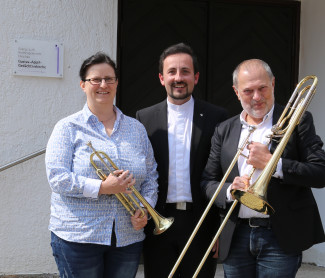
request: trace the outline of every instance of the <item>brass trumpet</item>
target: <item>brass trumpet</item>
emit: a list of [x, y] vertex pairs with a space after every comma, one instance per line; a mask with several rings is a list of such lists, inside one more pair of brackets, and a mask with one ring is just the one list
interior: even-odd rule
[[[239, 202], [254, 210], [264, 214], [271, 214], [275, 211], [267, 201], [266, 194], [269, 182], [276, 168], [278, 162], [295, 128], [299, 123], [303, 115], [311, 101], [316, 91], [318, 80], [317, 76], [311, 75], [304, 78], [300, 81], [296, 87], [277, 123], [272, 128], [272, 133], [270, 136], [270, 141], [276, 139], [280, 141], [271, 159], [261, 173], [254, 184], [248, 187], [247, 191], [232, 190], [231, 193], [235, 200], [230, 208], [221, 225], [194, 274], [193, 277], [197, 277], [203, 265], [225, 226], [234, 209]], [[188, 249], [195, 236], [226, 181], [229, 175], [243, 151], [244, 147], [248, 144], [249, 138], [254, 129], [251, 129], [248, 135], [237, 152], [215, 192], [190, 237], [169, 275], [168, 278], [172, 278], [181, 261]], [[312, 80], [312, 84], [304, 86], [308, 80]], [[286, 128], [282, 127], [287, 123]], [[304, 87], [300, 90], [303, 85]]]
[[[172, 224], [174, 220], [174, 217], [166, 218], [159, 214], [133, 186], [130, 187], [132, 192], [140, 201], [147, 210], [151, 216], [155, 224], [155, 228], [153, 232], [156, 235], [160, 234], [167, 230]], [[94, 151], [90, 156], [90, 161], [92, 165], [95, 169], [98, 176], [104, 181], [108, 176], [102, 171], [93, 160], [93, 156], [96, 155], [110, 173], [110, 174], [115, 175], [111, 169], [107, 164], [104, 159], [105, 158], [114, 169], [114, 170], [118, 170], [118, 168], [109, 157], [107, 154], [101, 151], [96, 151], [92, 145], [91, 140], [86, 144]], [[133, 195], [129, 194], [118, 193], [114, 194], [117, 198], [133, 217], [137, 208], [141, 211], [142, 216], [144, 216], [145, 212]]]

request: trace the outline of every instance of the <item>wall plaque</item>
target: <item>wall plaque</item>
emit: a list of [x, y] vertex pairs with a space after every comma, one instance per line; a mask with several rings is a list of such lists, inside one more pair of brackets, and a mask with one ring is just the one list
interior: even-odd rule
[[63, 78], [63, 44], [59, 42], [43, 41], [37, 40], [19, 39], [15, 39], [14, 58], [14, 74], [16, 75], [33, 76], [48, 77], [52, 77]]

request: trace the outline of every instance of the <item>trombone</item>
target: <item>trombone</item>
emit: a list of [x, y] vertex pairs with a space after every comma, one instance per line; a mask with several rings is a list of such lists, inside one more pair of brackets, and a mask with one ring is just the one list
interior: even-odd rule
[[[168, 229], [172, 224], [174, 220], [174, 217], [167, 218], [163, 217], [156, 211], [152, 207], [140, 193], [132, 185], [130, 188], [132, 192], [140, 201], [147, 210], [151, 216], [155, 224], [155, 228], [153, 232], [155, 235], [159, 235]], [[116, 171], [118, 168], [110, 158], [107, 154], [101, 151], [96, 151], [92, 144], [90, 140], [87, 144], [94, 152], [90, 155], [90, 161], [92, 165], [95, 169], [98, 176], [104, 181], [107, 177], [103, 170], [99, 168], [92, 158], [96, 155], [110, 173], [110, 174], [115, 175], [111, 169], [107, 164], [104, 159], [105, 158]], [[132, 216], [134, 215], [137, 208], [141, 211], [141, 218], [146, 214], [143, 209], [133, 195], [131, 194], [116, 193], [114, 194], [117, 198]]]
[[[194, 274], [193, 277], [197, 277], [215, 243], [219, 237], [227, 222], [236, 206], [239, 202], [254, 210], [264, 214], [271, 214], [275, 212], [271, 205], [267, 203], [266, 193], [269, 182], [276, 168], [278, 162], [295, 128], [299, 123], [303, 115], [310, 103], [316, 91], [318, 80], [317, 76], [311, 75], [305, 77], [299, 82], [289, 100], [277, 123], [272, 128], [272, 133], [269, 141], [278, 139], [279, 143], [270, 160], [257, 179], [246, 191], [236, 190], [231, 190], [231, 194], [235, 199], [205, 254]], [[229, 175], [248, 142], [251, 135], [255, 128], [251, 127], [247, 137], [239, 148], [225, 174], [191, 235], [169, 275], [168, 278], [172, 278], [181, 261], [209, 211], [225, 183]], [[312, 80], [312, 85], [304, 85], [308, 80]], [[284, 126], [287, 121], [289, 121], [285, 128]], [[303, 85], [304, 87], [300, 90]]]

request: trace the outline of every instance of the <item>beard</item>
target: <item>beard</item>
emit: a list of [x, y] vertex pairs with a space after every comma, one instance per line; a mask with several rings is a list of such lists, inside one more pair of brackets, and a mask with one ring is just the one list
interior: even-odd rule
[[254, 104], [250, 103], [251, 104], [244, 103], [241, 101], [242, 106], [244, 110], [245, 110], [248, 115], [256, 119], [263, 119], [263, 118], [269, 111], [270, 110], [266, 103], [264, 103], [264, 107], [261, 109], [256, 109], [254, 108]]
[[[174, 83], [170, 86], [170, 90], [168, 94], [172, 99], [179, 100], [183, 100], [188, 98], [192, 95], [192, 91], [189, 91], [187, 84], [183, 82], [177, 82], [179, 83]], [[180, 91], [179, 93], [178, 88], [173, 87], [176, 85], [185, 85], [185, 87], [181, 89], [185, 91], [181, 92]]]

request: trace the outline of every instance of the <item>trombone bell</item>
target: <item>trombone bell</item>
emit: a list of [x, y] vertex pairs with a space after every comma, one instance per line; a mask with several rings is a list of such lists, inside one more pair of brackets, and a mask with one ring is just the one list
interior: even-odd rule
[[275, 210], [273, 208], [267, 201], [266, 197], [258, 194], [252, 190], [243, 191], [239, 190], [231, 190], [231, 192], [232, 196], [236, 199], [242, 204], [254, 210], [255, 211], [268, 215], [274, 214]]

